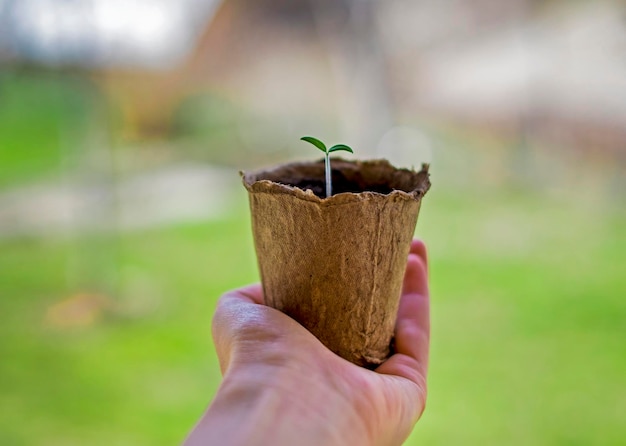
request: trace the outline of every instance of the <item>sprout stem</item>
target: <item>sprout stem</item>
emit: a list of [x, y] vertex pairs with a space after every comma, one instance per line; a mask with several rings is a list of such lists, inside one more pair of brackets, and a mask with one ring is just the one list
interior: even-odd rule
[[305, 136], [300, 139], [307, 142], [313, 145], [320, 150], [325, 153], [325, 174], [326, 194], [326, 198], [331, 197], [332, 193], [332, 180], [331, 175], [332, 175], [330, 163], [330, 153], [337, 151], [345, 151], [353, 153], [353, 150], [348, 146], [344, 144], [338, 144], [333, 146], [329, 148], [321, 141], [315, 138], [309, 136]]
[[331, 176], [330, 157], [330, 153], [327, 152], [325, 156], [325, 169], [326, 191], [326, 196], [327, 198], [331, 196], [332, 195]]

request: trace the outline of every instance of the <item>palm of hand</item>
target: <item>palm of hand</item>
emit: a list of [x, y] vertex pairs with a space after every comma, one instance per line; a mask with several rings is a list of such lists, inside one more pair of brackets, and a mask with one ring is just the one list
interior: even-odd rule
[[428, 298], [425, 246], [420, 241], [414, 241], [409, 256], [395, 334], [396, 353], [373, 372], [350, 363], [331, 352], [303, 327], [283, 313], [264, 305], [261, 285], [254, 285], [231, 292], [222, 297], [213, 322], [214, 340], [227, 387], [229, 381], [249, 380], [281, 397], [276, 402], [276, 408], [291, 407], [291, 414], [300, 414], [308, 419], [318, 417], [327, 437], [335, 439], [337, 444], [400, 444], [408, 435], [424, 409], [426, 394], [426, 373], [428, 358], [429, 331]]

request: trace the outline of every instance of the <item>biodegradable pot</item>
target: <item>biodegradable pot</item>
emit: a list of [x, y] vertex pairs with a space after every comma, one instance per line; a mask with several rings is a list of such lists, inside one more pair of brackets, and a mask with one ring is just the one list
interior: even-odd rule
[[324, 161], [285, 164], [271, 169], [242, 173], [243, 182], [249, 194], [254, 239], [266, 304], [284, 312], [304, 326], [332, 351], [358, 365], [371, 368], [381, 363], [389, 356], [406, 264], [422, 198], [430, 186], [427, 164], [419, 172], [395, 168], [385, 160], [365, 161], [346, 161], [338, 158], [331, 161], [333, 190], [334, 195], [324, 199]]

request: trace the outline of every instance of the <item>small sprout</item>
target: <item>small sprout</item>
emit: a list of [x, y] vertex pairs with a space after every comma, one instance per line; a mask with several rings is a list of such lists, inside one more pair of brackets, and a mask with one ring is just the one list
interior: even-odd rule
[[348, 146], [344, 144], [338, 144], [331, 147], [327, 148], [325, 144], [319, 140], [313, 137], [307, 136], [301, 138], [301, 140], [308, 142], [315, 146], [325, 154], [325, 170], [326, 196], [327, 198], [331, 196], [332, 192], [330, 160], [330, 153], [337, 151], [345, 151], [353, 153], [353, 150]]

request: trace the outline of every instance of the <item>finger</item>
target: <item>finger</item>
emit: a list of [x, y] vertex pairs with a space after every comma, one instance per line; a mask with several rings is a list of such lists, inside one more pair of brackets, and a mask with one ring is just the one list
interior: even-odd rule
[[428, 357], [430, 330], [429, 295], [426, 268], [421, 258], [413, 254], [409, 258], [405, 276], [403, 293], [400, 302], [395, 334], [396, 344], [396, 352], [405, 354], [413, 358], [426, 368]]
[[413, 239], [411, 243], [410, 252], [411, 254], [415, 254], [419, 256], [422, 260], [427, 269], [428, 263], [427, 250], [425, 244], [422, 240], [417, 239]]
[[408, 259], [404, 277], [402, 295], [414, 293], [428, 295], [428, 284], [427, 265], [425, 260], [418, 254], [410, 253]]
[[427, 368], [429, 351], [430, 329], [429, 304], [428, 295], [418, 294], [405, 294], [401, 299], [395, 333], [395, 343], [396, 353], [405, 354], [415, 359], [425, 372]]
[[236, 299], [245, 300], [254, 303], [264, 305], [264, 296], [263, 292], [262, 285], [258, 283], [256, 283], [234, 290], [225, 293], [224, 297], [231, 297]]
[[404, 283], [403, 294], [401, 298], [395, 332], [395, 343], [396, 353], [376, 370], [380, 373], [398, 375], [414, 381], [420, 386], [424, 385], [428, 363], [430, 331], [429, 302], [426, 270], [422, 259], [414, 254], [410, 254], [408, 260]]

